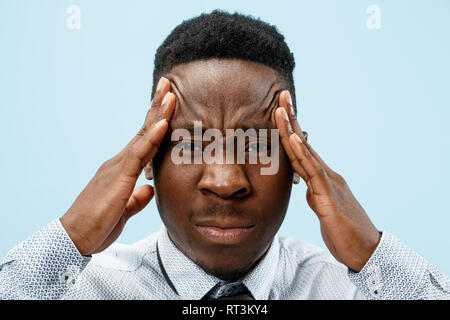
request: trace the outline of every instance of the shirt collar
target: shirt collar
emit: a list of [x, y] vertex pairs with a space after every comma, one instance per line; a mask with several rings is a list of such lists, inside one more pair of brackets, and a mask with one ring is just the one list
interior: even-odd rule
[[273, 239], [269, 249], [263, 257], [250, 273], [247, 274], [243, 280], [243, 282], [252, 294], [256, 300], [268, 300], [273, 281], [274, 281], [277, 265], [278, 267], [279, 249], [278, 235], [275, 235], [274, 239]]
[[[180, 251], [171, 240], [164, 225], [163, 225], [158, 236], [158, 248], [162, 264], [169, 279], [173, 284], [181, 299], [190, 300], [198, 300], [202, 298], [217, 284], [224, 281], [207, 273], [200, 267]], [[269, 296], [270, 290], [275, 274], [275, 270], [278, 263], [278, 257], [279, 247], [276, 235], [269, 249], [259, 263], [241, 280], [251, 293], [256, 300], [267, 300]]]
[[195, 263], [183, 254], [175, 245], [170, 238], [165, 227], [163, 226], [158, 237], [158, 248], [163, 266], [170, 280], [173, 284], [181, 299], [188, 300], [199, 300], [221, 280], [208, 274]]

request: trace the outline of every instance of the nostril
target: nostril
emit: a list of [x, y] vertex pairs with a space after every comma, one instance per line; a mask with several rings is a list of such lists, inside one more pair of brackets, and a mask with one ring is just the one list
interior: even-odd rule
[[243, 196], [247, 194], [248, 192], [248, 188], [242, 188], [240, 189], [236, 191], [235, 191], [233, 195], [236, 196]]
[[198, 190], [205, 196], [214, 195], [224, 199], [234, 197], [238, 198], [247, 196], [251, 190], [251, 186], [242, 167], [234, 165], [210, 165], [205, 168], [197, 185]]
[[224, 190], [217, 188], [201, 188], [200, 190], [204, 196], [205, 195], [210, 194], [214, 194], [219, 197], [224, 198], [242, 197], [247, 195], [249, 193], [249, 189], [247, 188], [241, 188], [233, 192], [232, 190]]

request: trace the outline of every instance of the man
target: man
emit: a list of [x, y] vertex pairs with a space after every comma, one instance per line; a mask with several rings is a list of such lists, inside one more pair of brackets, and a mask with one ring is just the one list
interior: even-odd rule
[[[173, 30], [156, 52], [152, 102], [142, 128], [123, 150], [103, 164], [66, 213], [11, 250], [2, 262], [0, 274], [0, 298], [7, 299], [433, 299], [450, 298], [450, 281], [425, 260], [386, 231], [379, 233], [342, 178], [330, 169], [307, 142], [307, 135], [301, 129], [297, 120], [293, 77], [294, 59], [281, 34], [272, 26], [248, 16], [215, 11], [184, 22]], [[320, 220], [322, 235], [330, 253], [298, 240], [276, 236], [288, 206], [292, 184], [301, 180], [307, 184], [307, 201]], [[222, 133], [252, 129], [260, 134], [244, 136], [245, 161], [177, 162], [176, 155], [188, 161], [207, 150], [209, 144], [202, 140], [207, 132]], [[160, 231], [132, 245], [113, 244], [122, 231], [127, 220], [146, 206], [154, 195], [163, 224]], [[263, 150], [273, 156], [277, 169], [270, 174], [262, 174], [268, 163], [247, 161], [253, 155], [262, 156]], [[143, 169], [149, 180], [154, 179], [154, 188], [147, 184], [135, 189], [136, 182]], [[279, 136], [263, 136], [259, 129], [275, 129]], [[227, 136], [218, 144], [226, 146], [238, 136]], [[219, 155], [219, 147], [211, 154]]]

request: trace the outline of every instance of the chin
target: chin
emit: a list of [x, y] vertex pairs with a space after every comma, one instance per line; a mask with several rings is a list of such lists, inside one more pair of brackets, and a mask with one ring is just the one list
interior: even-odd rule
[[224, 280], [232, 281], [237, 280], [246, 274], [251, 270], [251, 265], [250, 267], [242, 268], [225, 268], [222, 266], [207, 266], [199, 264], [199, 265], [205, 272], [218, 278]]
[[[241, 252], [236, 252], [232, 255], [228, 254], [224, 254], [223, 250], [217, 249], [214, 256], [211, 254], [205, 255], [203, 259], [197, 256], [198, 259], [194, 262], [198, 265], [207, 273], [223, 280], [237, 280], [246, 274], [251, 271], [264, 254], [264, 253], [255, 256], [251, 256], [247, 251], [246, 255]], [[220, 256], [216, 257], [218, 252]]]

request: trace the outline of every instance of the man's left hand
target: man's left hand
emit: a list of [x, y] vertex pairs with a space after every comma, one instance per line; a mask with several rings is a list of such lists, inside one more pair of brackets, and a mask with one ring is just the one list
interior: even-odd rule
[[308, 188], [306, 197], [309, 205], [319, 218], [322, 236], [327, 247], [336, 259], [358, 273], [369, 259], [377, 246], [381, 237], [379, 232], [372, 223], [364, 210], [352, 193], [344, 179], [338, 174], [329, 168], [308, 143], [297, 121], [289, 92], [285, 90], [279, 95], [279, 106], [275, 112], [276, 125], [279, 130], [282, 144], [295, 172], [305, 181]]

